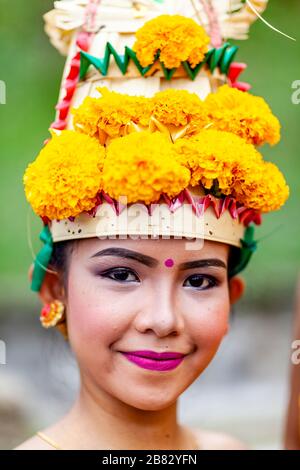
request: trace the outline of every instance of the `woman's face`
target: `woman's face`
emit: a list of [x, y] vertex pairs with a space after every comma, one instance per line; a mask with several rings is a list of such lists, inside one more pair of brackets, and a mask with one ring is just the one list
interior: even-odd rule
[[[94, 238], [80, 241], [71, 255], [68, 279], [68, 297], [66, 302], [69, 340], [77, 358], [82, 375], [109, 394], [133, 407], [145, 410], [160, 410], [173, 403], [184, 390], [192, 384], [211, 361], [228, 329], [230, 302], [227, 276], [228, 246], [220, 243], [205, 241], [202, 250], [187, 250], [185, 241], [181, 239], [134, 240], [130, 239], [101, 240]], [[186, 355], [180, 364], [169, 370], [152, 370], [132, 362], [121, 352], [151, 350], [157, 352], [180, 352]]]

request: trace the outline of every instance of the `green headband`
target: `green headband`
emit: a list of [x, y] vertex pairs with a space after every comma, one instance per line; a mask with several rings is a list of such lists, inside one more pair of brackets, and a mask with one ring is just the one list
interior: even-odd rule
[[241, 272], [248, 264], [251, 258], [252, 254], [256, 251], [257, 247], [257, 242], [254, 238], [254, 225], [250, 225], [246, 228], [244, 237], [241, 241], [242, 246], [239, 251], [239, 256], [237, 261], [234, 267], [230, 270], [229, 275], [231, 277]]
[[31, 286], [31, 290], [38, 292], [40, 290], [46, 271], [48, 265], [53, 251], [53, 241], [51, 233], [49, 229], [48, 225], [45, 225], [40, 233], [39, 238], [44, 244], [43, 246], [37, 255], [34, 263], [34, 267]]

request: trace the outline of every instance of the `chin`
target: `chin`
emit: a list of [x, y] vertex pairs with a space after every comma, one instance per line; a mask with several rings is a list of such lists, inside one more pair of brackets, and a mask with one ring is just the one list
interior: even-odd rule
[[172, 405], [178, 398], [182, 392], [182, 387], [178, 390], [168, 393], [167, 388], [165, 383], [164, 385], [164, 389], [160, 390], [153, 388], [147, 390], [147, 388], [143, 387], [143, 390], [139, 395], [137, 387], [132, 387], [131, 390], [136, 390], [136, 392], [129, 395], [127, 394], [123, 397], [119, 397], [120, 400], [135, 408], [146, 411], [159, 411], [164, 409]]
[[167, 408], [173, 404], [176, 400], [179, 397], [177, 397], [172, 401], [171, 402], [164, 400], [166, 401], [151, 400], [147, 399], [138, 401], [126, 402], [126, 403], [134, 408], [138, 409], [142, 411], [161, 411]]

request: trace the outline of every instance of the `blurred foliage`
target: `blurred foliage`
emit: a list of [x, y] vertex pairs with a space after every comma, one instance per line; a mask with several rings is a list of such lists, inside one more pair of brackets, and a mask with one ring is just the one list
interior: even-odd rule
[[[1, 175], [0, 196], [1, 200], [0, 273], [0, 302], [31, 302], [34, 294], [28, 289], [27, 270], [32, 258], [27, 239], [27, 216], [30, 215], [33, 244], [35, 252], [39, 249], [38, 235], [42, 224], [28, 208], [23, 191], [22, 176], [27, 164], [35, 158], [48, 134], [48, 128], [53, 119], [64, 62], [64, 58], [51, 46], [43, 28], [42, 14], [52, 8], [52, 0], [11, 1], [0, 0], [0, 79], [5, 81], [7, 89], [7, 104], [0, 106], [1, 130]], [[285, 174], [291, 189], [290, 199], [281, 211], [265, 216], [263, 225], [257, 231], [257, 238], [261, 239], [258, 249], [244, 275], [248, 285], [247, 293], [244, 301], [253, 305], [266, 302], [274, 308], [284, 301], [289, 301], [293, 292], [300, 258], [299, 227], [299, 179], [300, 165], [297, 146], [298, 142], [300, 107], [291, 102], [292, 82], [300, 78], [300, 38], [299, 34], [300, 2], [296, 0], [271, 0], [264, 17], [276, 27], [297, 38], [296, 43], [273, 31], [259, 20], [254, 24], [248, 41], [231, 41], [240, 47], [235, 60], [248, 63], [248, 67], [239, 79], [252, 84], [252, 92], [265, 98], [282, 123], [282, 140], [275, 148], [264, 146], [262, 150], [265, 157], [276, 163]]]

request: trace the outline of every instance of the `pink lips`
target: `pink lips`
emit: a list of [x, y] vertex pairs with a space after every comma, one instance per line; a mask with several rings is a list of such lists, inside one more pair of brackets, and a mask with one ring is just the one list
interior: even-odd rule
[[175, 352], [169, 352], [157, 353], [153, 351], [145, 350], [141, 350], [137, 351], [123, 352], [121, 353], [130, 361], [145, 369], [161, 371], [167, 371], [176, 368], [183, 360], [185, 356], [184, 354]]

